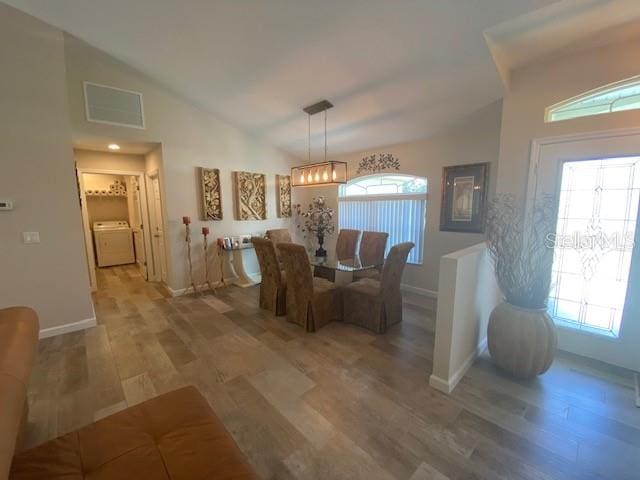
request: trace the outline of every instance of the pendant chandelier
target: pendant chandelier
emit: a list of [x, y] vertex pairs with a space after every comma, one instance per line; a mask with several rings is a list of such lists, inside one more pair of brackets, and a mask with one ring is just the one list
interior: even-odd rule
[[[347, 163], [327, 160], [327, 110], [334, 106], [327, 100], [323, 100], [315, 104], [303, 108], [303, 110], [308, 116], [308, 164], [297, 166], [291, 168], [291, 183], [293, 187], [302, 186], [322, 186], [343, 184], [347, 182]], [[324, 111], [324, 161], [320, 163], [311, 163], [311, 116]]]

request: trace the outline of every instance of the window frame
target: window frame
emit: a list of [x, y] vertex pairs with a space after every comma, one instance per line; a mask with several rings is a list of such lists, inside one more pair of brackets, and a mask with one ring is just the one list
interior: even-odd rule
[[[391, 197], [388, 199], [401, 199], [399, 198], [390, 198], [393, 197], [397, 197], [408, 198], [413, 195], [417, 200], [417, 198], [428, 195], [428, 178], [410, 174], [383, 172], [355, 177], [347, 181], [347, 183], [340, 185], [338, 191], [338, 199], [343, 200], [350, 199], [365, 200], [370, 197], [374, 198]], [[425, 192], [406, 192], [408, 193], [399, 192], [388, 194], [390, 193], [373, 194], [369, 193], [360, 195], [345, 195], [341, 192], [345, 192], [350, 185], [356, 184], [369, 179], [381, 177], [400, 177], [424, 180], [425, 184]]]
[[[413, 265], [424, 265], [424, 248], [426, 239], [427, 227], [427, 219], [428, 199], [429, 183], [427, 177], [410, 174], [402, 173], [380, 172], [380, 173], [359, 176], [349, 179], [348, 182], [339, 186], [337, 200], [339, 204], [343, 202], [379, 202], [383, 201], [414, 200], [419, 200], [424, 201], [424, 209], [423, 226], [419, 233], [421, 238], [415, 240], [416, 247], [422, 246], [422, 251], [418, 253], [419, 261], [415, 262], [408, 261], [407, 263]], [[395, 176], [423, 180], [425, 183], [425, 191], [418, 193], [412, 192], [408, 193], [346, 195], [346, 191], [347, 187], [365, 180], [377, 177], [393, 177]], [[341, 219], [339, 215], [338, 224], [341, 229]]]
[[[553, 115], [559, 110], [572, 104], [577, 104], [581, 101], [587, 100], [591, 97], [595, 97], [609, 92], [613, 93], [617, 90], [633, 86], [640, 86], [640, 74], [620, 81], [609, 84], [593, 89], [570, 98], [554, 104], [545, 108], [544, 123], [553, 123], [560, 122], [593, 116], [636, 110], [640, 109], [640, 107], [636, 108], [617, 110], [612, 110], [614, 104], [622, 99], [627, 97], [618, 98], [610, 102], [608, 111], [574, 116], [569, 118], [553, 119]], [[596, 107], [584, 106], [583, 109]]]

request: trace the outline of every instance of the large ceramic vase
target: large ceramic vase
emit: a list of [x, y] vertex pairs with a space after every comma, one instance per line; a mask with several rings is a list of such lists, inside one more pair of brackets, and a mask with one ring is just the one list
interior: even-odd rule
[[557, 338], [556, 327], [545, 309], [528, 309], [517, 307], [506, 302], [497, 306], [491, 314], [488, 327], [488, 346], [493, 362], [502, 369], [519, 378], [530, 379], [547, 371], [553, 362], [557, 345]]

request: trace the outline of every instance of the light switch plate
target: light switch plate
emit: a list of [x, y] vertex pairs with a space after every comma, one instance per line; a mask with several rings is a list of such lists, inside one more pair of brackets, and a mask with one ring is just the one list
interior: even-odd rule
[[35, 244], [40, 243], [40, 241], [39, 232], [23, 232], [23, 243], [26, 244]]

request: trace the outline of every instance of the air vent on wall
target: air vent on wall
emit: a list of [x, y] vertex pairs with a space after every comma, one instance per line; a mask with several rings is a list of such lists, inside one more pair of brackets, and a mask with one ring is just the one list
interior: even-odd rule
[[86, 117], [88, 121], [141, 129], [145, 129], [142, 94], [137, 92], [122, 89], [88, 82], [84, 82], [85, 105]]

